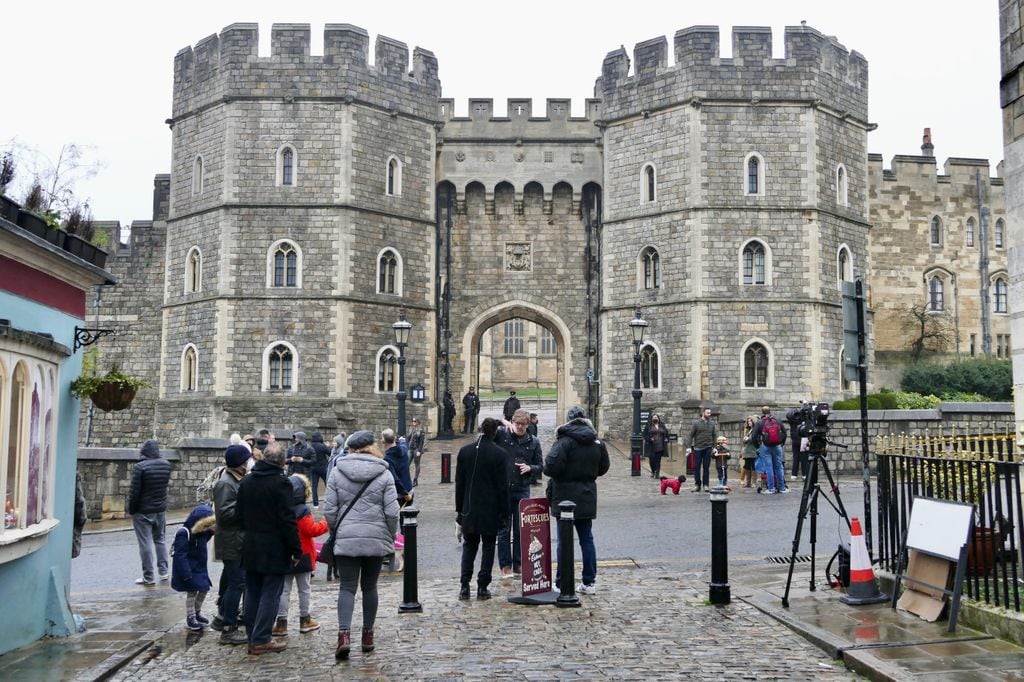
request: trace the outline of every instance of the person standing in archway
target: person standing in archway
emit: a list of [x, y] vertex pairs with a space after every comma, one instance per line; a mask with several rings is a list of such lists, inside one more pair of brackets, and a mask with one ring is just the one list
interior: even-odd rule
[[476, 420], [480, 407], [480, 402], [473, 386], [470, 386], [467, 393], [462, 400], [464, 407], [464, 423], [463, 434], [469, 434], [474, 433], [476, 429]]
[[515, 390], [511, 390], [509, 396], [504, 403], [503, 414], [505, 421], [511, 422], [516, 411], [520, 409], [521, 405]]

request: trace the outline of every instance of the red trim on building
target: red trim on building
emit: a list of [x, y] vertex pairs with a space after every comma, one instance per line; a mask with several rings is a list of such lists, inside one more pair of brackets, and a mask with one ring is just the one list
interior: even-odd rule
[[85, 291], [53, 276], [22, 263], [0, 255], [0, 288], [14, 294], [54, 308], [81, 319], [85, 318]]

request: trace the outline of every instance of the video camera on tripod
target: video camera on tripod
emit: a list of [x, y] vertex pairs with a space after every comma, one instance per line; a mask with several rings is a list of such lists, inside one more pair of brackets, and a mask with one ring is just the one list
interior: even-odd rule
[[817, 453], [823, 453], [827, 443], [828, 423], [830, 412], [830, 405], [826, 402], [801, 402], [801, 406], [788, 411], [786, 415], [787, 421], [795, 426], [796, 436], [808, 439], [811, 451]]

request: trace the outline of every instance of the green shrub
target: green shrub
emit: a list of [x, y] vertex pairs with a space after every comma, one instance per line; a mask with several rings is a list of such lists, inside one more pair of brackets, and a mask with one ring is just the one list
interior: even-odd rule
[[942, 400], [934, 395], [923, 395], [913, 392], [897, 392], [893, 394], [896, 400], [897, 409], [931, 409], [937, 407]]
[[[849, 399], [836, 401], [832, 404], [832, 409], [837, 410], [860, 410], [860, 398]], [[878, 396], [870, 394], [867, 398], [867, 406], [869, 410], [875, 410], [884, 409]]]
[[989, 400], [986, 396], [976, 393], [971, 393], [948, 391], [941, 394], [941, 400], [945, 402], [988, 402]]
[[897, 405], [896, 394], [890, 391], [884, 389], [876, 395], [881, 405], [881, 409], [897, 409]]
[[915, 392], [924, 395], [940, 395], [944, 393], [956, 393], [979, 394], [992, 400], [1005, 401], [1011, 400], [1012, 381], [1012, 368], [1009, 360], [977, 358], [947, 365], [925, 364], [916, 364], [907, 369], [902, 378], [901, 385], [904, 391]]

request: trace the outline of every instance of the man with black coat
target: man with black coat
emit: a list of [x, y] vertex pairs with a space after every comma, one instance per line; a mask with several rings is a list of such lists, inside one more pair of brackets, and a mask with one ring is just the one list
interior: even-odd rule
[[459, 599], [469, 599], [474, 566], [478, 549], [482, 543], [481, 565], [477, 578], [477, 599], [484, 600], [491, 597], [488, 587], [492, 579], [496, 536], [501, 528], [507, 524], [508, 494], [507, 467], [507, 453], [495, 443], [499, 422], [488, 417], [481, 425], [481, 434], [476, 441], [463, 446], [458, 453], [455, 480], [456, 488], [455, 493], [457, 534], [463, 541]]
[[463, 433], [467, 434], [474, 433], [476, 429], [476, 420], [480, 407], [479, 397], [475, 392], [474, 387], [470, 386], [467, 393], [462, 400], [464, 407], [464, 422]]
[[328, 464], [331, 454], [331, 449], [324, 441], [322, 434], [318, 431], [311, 434], [310, 441], [310, 446], [313, 452], [313, 460], [310, 469], [310, 479], [312, 491], [312, 500], [314, 509], [319, 507], [318, 487], [321, 480], [326, 484], [328, 469]]
[[511, 421], [516, 411], [520, 409], [521, 405], [520, 401], [516, 396], [516, 391], [512, 390], [509, 396], [506, 400], [503, 407], [503, 416], [506, 421]]
[[298, 431], [292, 434], [293, 444], [288, 448], [286, 457], [288, 475], [299, 474], [309, 477], [315, 454], [314, 450], [306, 441], [306, 432]]
[[[557, 439], [549, 451], [544, 461], [544, 472], [549, 478], [547, 492], [553, 514], [561, 501], [575, 502], [574, 528], [579, 539], [582, 561], [582, 582], [575, 590], [582, 594], [596, 594], [597, 556], [592, 531], [592, 525], [597, 513], [597, 478], [604, 475], [611, 467], [606, 445], [597, 438], [597, 434], [582, 407], [576, 405], [567, 412], [567, 423], [559, 427], [556, 432]], [[560, 585], [561, 578], [557, 575], [556, 583]], [[559, 523], [559, 544], [561, 527]]]
[[543, 468], [543, 457], [539, 439], [528, 433], [529, 415], [527, 411], [519, 409], [513, 413], [510, 428], [499, 427], [495, 441], [507, 453], [506, 460], [508, 487], [508, 522], [497, 535], [499, 565], [503, 577], [508, 577], [521, 572], [520, 519], [519, 514], [520, 501], [531, 497], [530, 487], [534, 478], [540, 476]]
[[[143, 573], [134, 583], [148, 587], [155, 586], [157, 577], [162, 581], [169, 580], [169, 560], [165, 537], [166, 510], [168, 502], [167, 491], [172, 468], [170, 462], [161, 456], [157, 440], [146, 440], [140, 450], [140, 460], [134, 465], [127, 503], [127, 511], [132, 517], [132, 522], [138, 544]], [[154, 573], [154, 552], [156, 556], [156, 573]]]
[[225, 452], [225, 466], [213, 490], [213, 498], [216, 521], [215, 557], [223, 562], [221, 583], [223, 588], [220, 601], [221, 643], [234, 645], [247, 643], [247, 637], [239, 628], [239, 608], [242, 595], [245, 589], [245, 572], [242, 566], [242, 550], [244, 533], [237, 502], [240, 485], [247, 472], [247, 464], [252, 456], [244, 445], [236, 444], [228, 447]]
[[450, 389], [446, 389], [444, 393], [443, 402], [444, 409], [442, 427], [442, 434], [453, 434], [453, 422], [456, 411], [456, 407]]
[[285, 576], [297, 566], [303, 554], [296, 521], [292, 506], [292, 487], [284, 472], [286, 454], [282, 444], [276, 441], [268, 445], [263, 459], [255, 463], [250, 473], [242, 479], [238, 492], [237, 503], [243, 531], [242, 564], [246, 573], [246, 582], [244, 615], [249, 643], [248, 652], [253, 655], [283, 651], [287, 646], [272, 639], [272, 630], [277, 614]]

